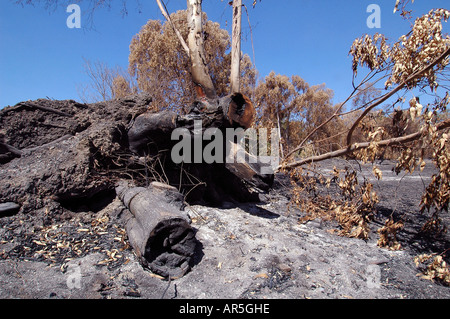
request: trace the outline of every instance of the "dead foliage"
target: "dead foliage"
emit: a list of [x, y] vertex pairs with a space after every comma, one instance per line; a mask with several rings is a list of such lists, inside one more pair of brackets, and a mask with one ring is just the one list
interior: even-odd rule
[[[333, 173], [334, 177], [326, 179], [322, 176], [315, 174], [311, 176], [311, 172], [303, 175], [303, 169], [295, 169], [291, 174], [291, 182], [293, 189], [292, 193], [291, 204], [299, 207], [302, 211], [306, 212], [306, 216], [299, 218], [299, 223], [302, 223], [319, 218], [330, 221], [336, 221], [340, 227], [335, 232], [342, 236], [364, 239], [369, 239], [370, 228], [368, 224], [373, 218], [376, 203], [378, 203], [378, 196], [373, 190], [373, 185], [366, 180], [359, 182], [355, 171], [347, 168], [339, 170], [334, 166]], [[337, 186], [338, 196], [322, 194], [323, 188], [319, 191], [319, 183], [329, 189], [332, 184]]]
[[[74, 259], [83, 257], [90, 253], [102, 253], [105, 257], [97, 264], [107, 266], [109, 270], [129, 262], [129, 258], [123, 252], [130, 249], [126, 232], [124, 228], [118, 226], [112, 221], [108, 215], [103, 215], [91, 219], [91, 221], [82, 221], [75, 218], [62, 222], [36, 228], [30, 232], [17, 234], [14, 229], [18, 226], [10, 225], [4, 225], [6, 232], [2, 239], [1, 244], [11, 243], [15, 246], [7, 253], [2, 254], [2, 259], [13, 259], [45, 262], [50, 266], [59, 266], [63, 272], [67, 267], [67, 263]], [[45, 214], [51, 214], [51, 212], [46, 211]]]
[[413, 258], [416, 265], [422, 272], [416, 275], [424, 279], [435, 281], [447, 286], [450, 286], [450, 267], [444, 259], [442, 255], [432, 254], [423, 254]]
[[[304, 177], [298, 167], [336, 157], [347, 156], [365, 163], [373, 163], [378, 159], [394, 156], [397, 163], [394, 170], [398, 175], [402, 171], [411, 173], [418, 169], [423, 170], [426, 164], [425, 159], [430, 158], [438, 170], [425, 190], [420, 205], [420, 213], [428, 215], [428, 220], [422, 228], [422, 232], [435, 235], [441, 234], [447, 230], [440, 217], [443, 212], [448, 212], [450, 193], [450, 181], [449, 122], [447, 107], [450, 102], [448, 91], [443, 97], [437, 89], [441, 87], [446, 88], [448, 79], [445, 72], [450, 60], [450, 35], [443, 33], [443, 23], [450, 19], [450, 11], [445, 9], [433, 9], [411, 22], [411, 31], [391, 44], [383, 34], [365, 35], [354, 41], [349, 53], [353, 58], [353, 93], [323, 123], [330, 123], [341, 117], [350, 129], [343, 130], [346, 137], [340, 149], [310, 156], [306, 158], [286, 159], [280, 168], [292, 171], [294, 192], [293, 203], [308, 213], [304, 220], [320, 217], [337, 221], [340, 227], [339, 234], [353, 237], [368, 238], [367, 226], [378, 199], [372, 190], [372, 185], [365, 180], [359, 184], [356, 171], [346, 170], [342, 172], [343, 176], [336, 172], [331, 180], [325, 182], [329, 186], [332, 181], [337, 185], [340, 191], [340, 198], [323, 196], [317, 193], [307, 173]], [[395, 249], [401, 248], [395, 236], [402, 229], [402, 223], [388, 219], [378, 232], [380, 236], [378, 245]], [[317, 125], [293, 151], [302, 151], [323, 125]], [[394, 11], [401, 10], [403, 18], [410, 19], [410, 14], [405, 8], [409, 1], [397, 1]], [[435, 97], [435, 102], [421, 104], [415, 90], [420, 90], [421, 94]], [[340, 112], [348, 101], [354, 101], [353, 109], [345, 113]], [[359, 69], [364, 67], [367, 71], [358, 85], [356, 81]], [[383, 177], [381, 171], [377, 166], [373, 166], [373, 174], [379, 181]], [[378, 89], [374, 84], [384, 81], [384, 89]], [[395, 96], [399, 96], [394, 103], [388, 101]], [[313, 144], [314, 150], [320, 150], [320, 145]]]
[[380, 247], [386, 248], [392, 250], [401, 250], [401, 245], [397, 239], [397, 232], [404, 227], [404, 223], [401, 221], [394, 222], [392, 217], [385, 221], [385, 225], [377, 230], [379, 237], [377, 244]]

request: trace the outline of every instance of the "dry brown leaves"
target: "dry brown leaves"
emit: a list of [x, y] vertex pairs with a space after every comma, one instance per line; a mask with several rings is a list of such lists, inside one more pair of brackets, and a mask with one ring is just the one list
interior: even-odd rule
[[19, 245], [22, 248], [17, 257], [33, 260], [44, 261], [48, 262], [50, 266], [58, 264], [63, 272], [67, 266], [67, 263], [73, 259], [83, 257], [88, 253], [97, 252], [105, 254], [105, 258], [97, 264], [110, 266], [113, 262], [120, 263], [124, 263], [128, 262], [122, 253], [125, 250], [129, 248], [126, 231], [122, 228], [114, 224], [109, 223], [109, 217], [105, 215], [94, 219], [90, 223], [84, 224], [80, 222], [72, 224], [62, 223], [43, 227], [32, 234], [31, 238], [25, 238], [25, 244]]
[[377, 230], [379, 236], [379, 240], [377, 241], [377, 245], [383, 248], [387, 248], [390, 250], [400, 250], [401, 246], [397, 239], [397, 232], [404, 227], [404, 223], [401, 221], [395, 222], [391, 217], [385, 221], [385, 225]]
[[[139, 89], [152, 95], [152, 110], [172, 109], [180, 112], [184, 106], [189, 106], [196, 97], [190, 71], [191, 67], [189, 57], [184, 50], [170, 23], [150, 19], [133, 38], [130, 44], [129, 67], [130, 72], [136, 79]], [[218, 96], [223, 96], [229, 93], [229, 87], [231, 56], [230, 52], [231, 40], [229, 33], [224, 29], [220, 28], [220, 23], [209, 21], [205, 12], [203, 12], [204, 47], [206, 62], [215, 88]], [[251, 96], [252, 89], [256, 82], [256, 70], [249, 57], [246, 53], [241, 60], [241, 93]], [[187, 10], [181, 10], [169, 15], [176, 29], [180, 32], [186, 42], [189, 32], [187, 14]]]
[[[444, 98], [437, 97], [435, 102], [423, 106], [411, 90], [415, 88], [426, 91], [436, 92], [440, 82], [446, 83], [448, 78], [444, 70], [449, 64], [449, 57], [445, 55], [450, 45], [450, 35], [443, 33], [442, 24], [450, 19], [450, 11], [445, 9], [432, 9], [426, 14], [412, 21], [411, 31], [401, 37], [395, 42], [389, 43], [384, 35], [378, 33], [372, 36], [367, 35], [355, 40], [349, 52], [353, 58], [352, 66], [355, 78], [359, 67], [367, 67], [370, 71], [368, 76], [378, 77], [385, 80], [386, 89], [397, 86], [383, 96], [389, 97], [389, 93], [405, 91], [405, 95], [392, 105], [386, 107], [394, 109], [395, 104], [405, 102], [406, 93], [410, 91], [413, 96], [409, 101], [409, 109], [395, 112], [390, 123], [382, 121], [383, 117], [371, 109], [376, 105], [376, 98], [364, 104], [368, 107], [357, 129], [363, 133], [361, 139], [368, 142], [370, 146], [352, 154], [358, 161], [371, 162], [385, 154], [378, 142], [392, 138], [393, 144], [388, 146], [398, 159], [394, 170], [397, 174], [403, 171], [412, 173], [416, 168], [425, 169], [425, 158], [431, 158], [438, 170], [427, 187], [420, 203], [422, 213], [426, 211], [432, 216], [421, 230], [425, 232], [441, 232], [446, 230], [439, 216], [442, 211], [448, 212], [450, 193], [450, 163], [449, 130], [437, 130], [440, 121], [448, 119], [447, 107], [450, 102], [450, 94], [447, 92]], [[316, 218], [331, 219], [339, 223], [339, 234], [352, 237], [368, 238], [368, 225], [378, 199], [371, 184], [365, 180], [361, 185], [355, 172], [348, 170], [334, 171], [334, 177], [323, 182], [320, 177], [313, 178], [301, 170], [296, 169], [291, 175], [293, 190], [292, 204], [307, 212], [300, 222]], [[391, 249], [400, 249], [396, 234], [404, 227], [401, 221], [394, 222], [391, 217], [378, 231], [379, 236], [378, 245]], [[321, 196], [318, 191], [317, 184], [338, 185], [340, 196]], [[395, 6], [395, 10], [401, 9], [403, 17], [408, 18], [412, 15], [404, 9], [409, 0], [398, 0]], [[412, 133], [421, 133], [420, 139], [406, 142], [394, 141], [396, 137], [406, 136]], [[382, 172], [377, 166], [373, 166], [373, 174], [379, 180], [383, 179]]]
[[[334, 166], [334, 177], [325, 180], [323, 177], [315, 178], [308, 174], [303, 175], [303, 169], [295, 169], [291, 174], [291, 182], [293, 186], [293, 196], [291, 199], [291, 204], [296, 206], [306, 212], [306, 216], [299, 219], [299, 223], [303, 223], [318, 218], [325, 220], [335, 220], [339, 225], [339, 229], [331, 230], [341, 236], [364, 239], [368, 239], [370, 232], [369, 223], [372, 219], [375, 205], [378, 201], [378, 196], [373, 190], [373, 185], [365, 180], [361, 185], [358, 181], [356, 172], [352, 171], [347, 168], [339, 170]], [[318, 188], [318, 182], [329, 188], [332, 183], [337, 185], [340, 192], [340, 196], [324, 196], [319, 193]]]
[[[401, 36], [398, 41], [391, 45], [387, 44], [386, 38], [382, 35], [378, 33], [372, 36], [366, 35], [355, 40], [350, 50], [349, 54], [353, 56], [352, 68], [356, 77], [359, 65], [367, 67], [372, 71], [381, 71], [389, 67], [390, 71], [390, 75], [385, 84], [387, 88], [395, 84], [399, 84], [408, 80], [410, 76], [432, 63], [444, 53], [450, 44], [450, 37], [442, 33], [442, 21], [447, 22], [450, 16], [450, 11], [443, 9], [433, 9], [423, 16], [416, 19], [412, 28], [411, 32], [406, 35]], [[408, 83], [410, 87], [417, 85], [420, 81], [425, 80], [432, 91], [438, 87], [437, 78], [437, 71], [442, 70], [449, 63], [448, 59], [443, 59], [433, 68], [422, 74]]]
[[432, 214], [430, 218], [422, 228], [422, 232], [429, 233], [439, 233], [448, 231], [446, 226], [442, 224], [439, 215], [443, 211], [448, 212], [450, 197], [450, 154], [449, 135], [448, 131], [443, 133], [438, 133], [432, 121], [434, 114], [430, 111], [424, 114], [425, 120], [425, 124], [421, 127], [424, 134], [424, 138], [428, 143], [433, 151], [432, 157], [439, 172], [433, 175], [430, 183], [427, 187], [420, 203], [422, 213], [425, 211]]
[[421, 273], [416, 275], [424, 279], [435, 281], [435, 280], [445, 285], [450, 286], [450, 268], [448, 264], [443, 259], [442, 255], [430, 254], [422, 254], [414, 258], [414, 261], [417, 267], [421, 269]]

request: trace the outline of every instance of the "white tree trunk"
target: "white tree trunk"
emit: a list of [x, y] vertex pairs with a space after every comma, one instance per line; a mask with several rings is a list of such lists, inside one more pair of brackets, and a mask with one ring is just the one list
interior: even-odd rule
[[231, 71], [230, 79], [231, 89], [231, 93], [236, 93], [240, 92], [240, 71], [241, 49], [241, 28], [242, 6], [242, 0], [233, 0], [233, 17], [232, 32]]
[[188, 43], [190, 54], [192, 78], [195, 86], [198, 99], [205, 96], [212, 99], [217, 98], [216, 93], [210, 76], [208, 70], [205, 57], [203, 36], [202, 23], [202, 0], [187, 0], [188, 16], [188, 26], [189, 30], [188, 39]]

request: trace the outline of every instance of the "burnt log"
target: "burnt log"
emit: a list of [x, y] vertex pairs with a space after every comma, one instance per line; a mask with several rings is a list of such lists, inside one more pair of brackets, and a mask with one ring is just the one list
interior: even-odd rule
[[250, 128], [252, 126], [255, 119], [256, 112], [252, 103], [248, 97], [240, 93], [235, 93], [230, 96], [225, 98], [224, 111], [225, 117], [232, 126], [237, 126], [246, 129]]
[[263, 190], [268, 190], [273, 183], [274, 179], [273, 168], [269, 157], [266, 157], [264, 161], [260, 158], [249, 153], [240, 145], [231, 141], [227, 141], [227, 150], [225, 162], [225, 168], [237, 177], [246, 181], [252, 185]]
[[195, 234], [189, 223], [189, 219], [182, 211], [184, 204], [183, 195], [178, 192], [176, 188], [158, 183], [152, 183], [148, 188], [138, 187], [130, 187], [122, 182], [116, 188], [117, 195], [132, 214], [126, 223], [126, 230], [131, 244], [142, 264], [158, 275], [171, 279], [180, 278], [190, 270], [192, 260], [196, 247]]
[[143, 153], [148, 154], [158, 153], [159, 149], [161, 148], [167, 147], [170, 140], [170, 134], [177, 126], [176, 122], [177, 120], [177, 114], [173, 112], [160, 112], [156, 113], [146, 113], [142, 114], [135, 119], [128, 132], [128, 141], [130, 150], [136, 153], [143, 154]]
[[[244, 158], [249, 154], [239, 157], [237, 162], [228, 160], [235, 157], [236, 146], [229, 147], [229, 143], [237, 145], [239, 137], [234, 137], [229, 141], [224, 138], [220, 150], [220, 155], [216, 156], [213, 163], [206, 163], [203, 158], [198, 161], [209, 142], [203, 140], [206, 130], [215, 129], [219, 130], [223, 137], [228, 137], [227, 130], [241, 128], [245, 130], [251, 127], [255, 118], [255, 110], [249, 98], [239, 93], [234, 94], [218, 99], [203, 98], [193, 103], [187, 114], [179, 115], [169, 111], [162, 111], [154, 113], [144, 113], [137, 117], [128, 131], [129, 149], [141, 156], [159, 156], [164, 152], [164, 174], [167, 178], [166, 182], [182, 190], [197, 202], [199, 198], [208, 199], [207, 204], [220, 205], [222, 201], [230, 201], [229, 195], [238, 201], [258, 201], [258, 197], [251, 191], [246, 191], [248, 184], [266, 190], [273, 184], [273, 174], [267, 171], [268, 165], [253, 156], [250, 162]], [[183, 161], [180, 168], [179, 161], [176, 165], [170, 157], [170, 151], [180, 140], [172, 140], [172, 133], [177, 129], [182, 129], [190, 134], [191, 140], [191, 146], [201, 144], [200, 149], [194, 146], [194, 150]], [[180, 176], [184, 176], [185, 171], [199, 183], [194, 185], [185, 181], [180, 180]], [[183, 190], [182, 184], [191, 184]], [[204, 184], [199, 187], [200, 182]], [[195, 192], [191, 191], [195, 188]]]
[[137, 117], [132, 124], [128, 132], [130, 150], [137, 153], [151, 153], [154, 148], [159, 146], [159, 149], [170, 146], [170, 133], [177, 128], [188, 128], [191, 132], [194, 128], [194, 121], [202, 121], [203, 129], [212, 128], [224, 128], [241, 127], [245, 129], [252, 127], [255, 117], [255, 110], [250, 100], [239, 92], [220, 99], [202, 99], [193, 103], [188, 113], [184, 115], [178, 115], [174, 112], [170, 111], [162, 111], [154, 113], [144, 113]]
[[8, 216], [12, 215], [16, 213], [20, 210], [20, 205], [17, 204], [12, 202], [8, 202], [4, 203], [0, 203], [0, 217]]
[[8, 162], [15, 158], [21, 157], [22, 156], [22, 152], [18, 149], [12, 146], [2, 142], [0, 142], [0, 164], [3, 164]]

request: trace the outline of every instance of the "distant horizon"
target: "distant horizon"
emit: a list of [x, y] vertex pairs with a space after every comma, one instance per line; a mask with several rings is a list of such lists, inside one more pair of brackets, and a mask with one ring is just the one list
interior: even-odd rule
[[[84, 59], [104, 62], [110, 67], [119, 66], [127, 70], [130, 41], [149, 19], [165, 21], [154, 1], [144, 2], [138, 10], [134, 2], [130, 2], [127, 15], [123, 16], [120, 5], [97, 9], [94, 14], [91, 29], [86, 12], [86, 4], [79, 2], [82, 11], [81, 28], [69, 28], [66, 22], [71, 13], [66, 11], [67, 6], [62, 5], [48, 11], [43, 6], [17, 5], [10, 1], [3, 1], [0, 7], [0, 44], [0, 109], [24, 101], [44, 98], [81, 101], [78, 90], [81, 85], [89, 84], [89, 78], [83, 71]], [[324, 84], [334, 92], [333, 104], [343, 102], [352, 91], [352, 79], [351, 58], [347, 54], [353, 41], [365, 34], [383, 33], [393, 42], [410, 30], [409, 23], [401, 18], [399, 12], [393, 14], [394, 0], [367, 1], [349, 0], [343, 4], [330, 0], [313, 1], [284, 0], [283, 5], [268, 1], [259, 2], [252, 9], [252, 1], [244, 1], [248, 9], [251, 26], [251, 34], [245, 10], [242, 21], [243, 33], [242, 51], [250, 56], [259, 73], [259, 81], [272, 72], [289, 76], [298, 75], [311, 85]], [[226, 1], [204, 1], [203, 8], [210, 20], [217, 22], [230, 33], [231, 8]], [[422, 15], [432, 8], [445, 8], [445, 0], [433, 0], [424, 2], [416, 1], [410, 6], [415, 17]], [[379, 27], [370, 28], [367, 20], [371, 14], [368, 10], [373, 3], [381, 8]], [[167, 6], [169, 13], [185, 9], [186, 4], [168, 0]], [[449, 33], [449, 24], [444, 23], [444, 32]]]

